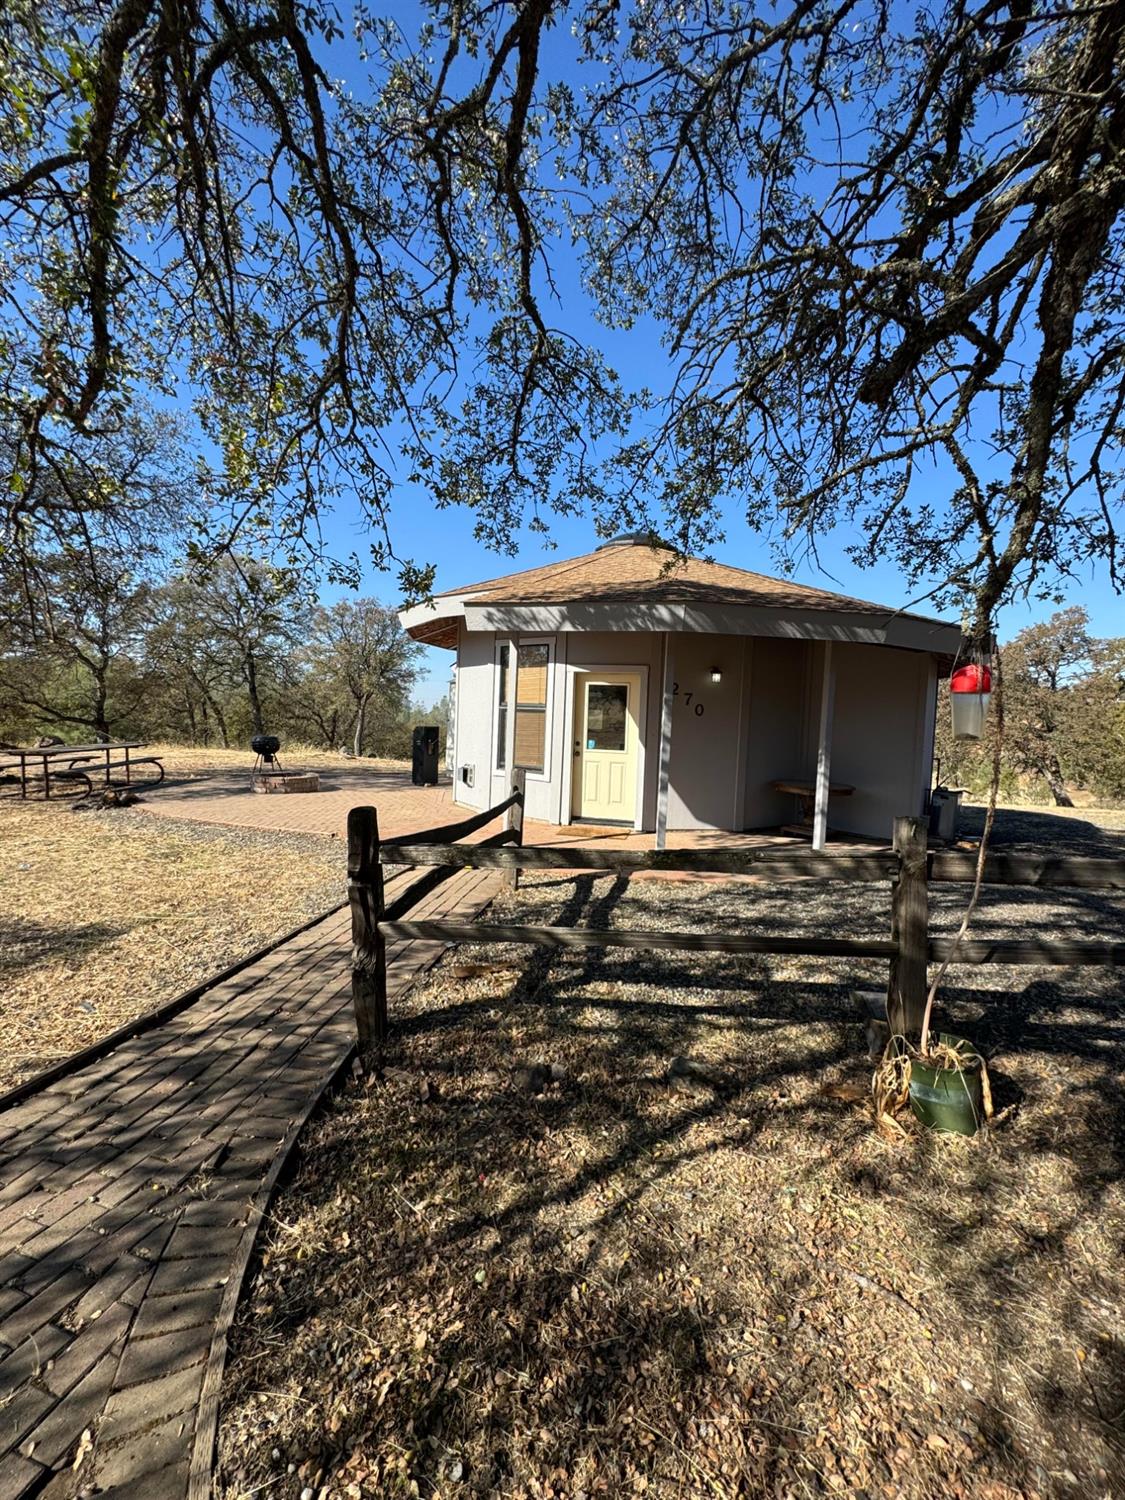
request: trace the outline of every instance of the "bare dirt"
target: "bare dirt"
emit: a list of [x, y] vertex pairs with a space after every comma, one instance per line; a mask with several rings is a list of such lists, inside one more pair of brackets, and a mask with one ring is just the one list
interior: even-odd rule
[[[227, 1500], [255, 1496], [595, 1497], [864, 1496], [998, 1500], [1125, 1495], [1125, 1189], [1125, 983], [1113, 970], [952, 969], [942, 1017], [988, 1056], [998, 1114], [993, 1130], [973, 1140], [914, 1131], [896, 1145], [874, 1131], [866, 1100], [871, 1074], [850, 987], [884, 980], [878, 965], [603, 950], [572, 956], [507, 946], [452, 953], [400, 1006], [383, 1081], [349, 1089], [310, 1134], [298, 1177], [279, 1200], [237, 1328], [223, 1407], [218, 1493]], [[886, 933], [889, 901], [884, 887], [759, 887], [587, 877], [533, 879], [500, 906], [504, 920], [714, 930]], [[1121, 933], [1125, 902], [1086, 894], [1000, 891], [987, 895], [978, 932]], [[937, 929], [954, 927], [965, 893], [946, 888], [935, 896]], [[1084, 852], [1112, 852], [1120, 836], [1092, 828]]]

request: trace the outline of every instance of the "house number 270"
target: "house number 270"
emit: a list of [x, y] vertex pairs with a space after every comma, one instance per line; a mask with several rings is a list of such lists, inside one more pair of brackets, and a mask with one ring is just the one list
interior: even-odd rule
[[[705, 706], [702, 702], [695, 702], [693, 711], [696, 717], [704, 716]], [[693, 692], [689, 691], [684, 694], [684, 703], [686, 707], [692, 707], [693, 696], [695, 696]], [[679, 683], [674, 681], [672, 688], [672, 697], [676, 698], [680, 696], [680, 687]]]

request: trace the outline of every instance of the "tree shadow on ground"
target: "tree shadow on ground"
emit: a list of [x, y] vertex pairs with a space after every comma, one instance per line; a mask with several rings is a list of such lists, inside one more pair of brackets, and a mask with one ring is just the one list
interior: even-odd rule
[[[1096, 813], [1090, 818], [1042, 809], [1001, 808], [997, 811], [991, 842], [997, 851], [1042, 854], [1045, 849], [1058, 856], [1082, 856], [1119, 859], [1125, 852], [1125, 830], [1101, 826], [1095, 821]], [[983, 830], [985, 807], [967, 803], [961, 810], [961, 831], [966, 836], [979, 837]]]
[[0, 974], [8, 983], [25, 971], [41, 965], [79, 956], [82, 952], [102, 943], [110, 942], [124, 935], [127, 928], [102, 922], [76, 923], [62, 927], [41, 922], [31, 918], [0, 915]]
[[[344, 1098], [315, 1133], [241, 1316], [223, 1416], [221, 1494], [273, 1482], [293, 1462], [308, 1485], [360, 1483], [376, 1493], [442, 1495], [456, 1482], [479, 1494], [897, 1495], [1110, 1494], [1125, 1484], [1120, 1441], [1110, 1420], [1125, 1398], [1119, 1334], [1122, 1144], [1122, 990], [1019, 969], [986, 975], [1013, 985], [1006, 997], [962, 969], [945, 1009], [993, 1058], [1006, 1120], [991, 1138], [975, 1142], [915, 1133], [893, 1144], [877, 1136], [861, 1102], [870, 1073], [850, 989], [857, 979], [879, 982], [879, 966], [644, 951], [522, 949], [507, 945], [473, 952], [482, 972], [455, 982], [449, 961], [407, 999], [381, 1082]], [[584, 876], [507, 896], [501, 918], [556, 925], [763, 928], [783, 923], [784, 892]], [[804, 921], [846, 932], [868, 907], [842, 909], [835, 889], [824, 911], [803, 896]], [[528, 1084], [521, 1070], [554, 1065], [560, 1081]]]

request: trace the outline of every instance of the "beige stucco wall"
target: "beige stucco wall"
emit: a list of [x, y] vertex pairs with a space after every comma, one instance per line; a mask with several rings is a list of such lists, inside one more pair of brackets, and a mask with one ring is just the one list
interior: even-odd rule
[[815, 738], [810, 759], [808, 726], [813, 707], [811, 685], [815, 647], [809, 642], [754, 637], [750, 640], [747, 670], [747, 714], [743, 827], [750, 829], [776, 826], [794, 817], [794, 798], [773, 791], [774, 780], [807, 779], [815, 774]]
[[830, 825], [841, 830], [890, 838], [894, 816], [921, 814], [931, 772], [932, 748], [932, 692], [937, 680], [932, 658], [922, 653], [868, 645], [844, 644], [834, 646], [835, 700], [832, 740], [831, 780], [853, 784], [857, 791], [847, 798], [833, 799], [830, 805]]
[[[456, 734], [451, 768], [454, 779], [453, 795], [457, 802], [482, 810], [490, 804], [491, 785], [490, 770], [491, 763], [494, 636], [490, 633], [469, 633], [462, 629], [457, 654], [457, 683]], [[473, 767], [474, 785], [470, 788], [461, 779], [461, 768], [466, 765]]]
[[[673, 637], [673, 677], [676, 690], [672, 706], [671, 751], [668, 826], [673, 829], [712, 828], [732, 829], [740, 826], [742, 799], [742, 768], [744, 760], [742, 698], [747, 637], [703, 634], [683, 634]], [[720, 669], [721, 683], [711, 682], [712, 667]]]
[[[773, 780], [815, 776], [823, 644], [777, 638], [684, 634], [673, 637], [672, 741], [668, 828], [770, 828], [795, 817], [795, 799], [772, 791]], [[930, 655], [893, 648], [835, 643], [831, 653], [835, 681], [831, 779], [855, 784], [856, 795], [831, 802], [830, 823], [839, 830], [888, 838], [896, 814], [921, 812], [930, 771], [935, 673]], [[527, 816], [561, 824], [570, 820], [574, 685], [582, 668], [640, 667], [646, 680], [641, 727], [641, 822], [646, 830], [655, 828], [664, 643], [660, 632], [562, 632], [550, 638], [552, 667], [548, 732], [549, 762], [545, 775], [528, 778]], [[457, 735], [454, 774], [466, 763], [475, 766], [475, 787], [455, 784], [455, 799], [474, 808], [493, 805], [505, 796], [511, 776], [494, 771], [495, 642], [493, 632], [462, 632], [458, 655]], [[719, 685], [710, 681], [713, 666], [722, 672]]]

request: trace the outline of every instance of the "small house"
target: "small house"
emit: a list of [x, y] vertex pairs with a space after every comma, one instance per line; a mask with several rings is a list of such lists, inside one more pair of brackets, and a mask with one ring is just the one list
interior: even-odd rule
[[455, 652], [453, 721], [448, 754], [456, 802], [481, 810], [504, 799], [516, 767], [526, 772], [526, 817], [557, 825], [592, 823], [652, 832], [661, 848], [670, 829], [744, 831], [783, 827], [822, 847], [829, 831], [889, 839], [895, 815], [924, 813], [930, 783], [939, 670], [957, 653], [961, 630], [955, 625], [717, 563], [685, 558], [644, 538], [625, 536], [582, 556], [447, 591], [401, 615], [411, 637]]

